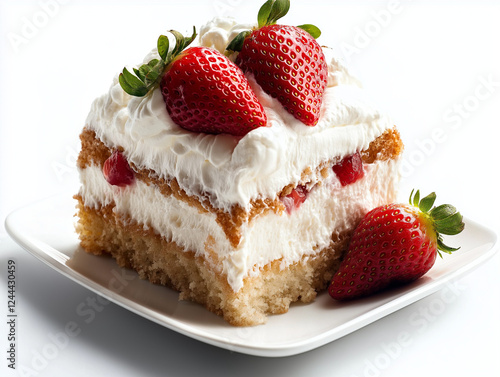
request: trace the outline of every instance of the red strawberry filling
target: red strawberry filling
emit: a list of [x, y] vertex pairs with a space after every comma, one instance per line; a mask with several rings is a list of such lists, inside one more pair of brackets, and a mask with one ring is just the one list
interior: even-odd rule
[[119, 151], [115, 151], [104, 163], [102, 171], [105, 178], [108, 183], [115, 186], [119, 186], [123, 187], [131, 184], [135, 181], [135, 176], [133, 171], [124, 156]]
[[333, 166], [333, 170], [339, 179], [342, 186], [346, 186], [347, 185], [355, 182], [364, 176], [363, 163], [359, 152], [356, 152], [353, 154], [345, 157], [339, 162]]
[[[346, 156], [332, 167], [333, 171], [337, 176], [342, 186], [346, 186], [355, 182], [364, 176], [364, 172], [363, 163], [359, 152], [355, 152], [354, 154]], [[291, 193], [281, 198], [282, 203], [284, 204], [287, 212], [289, 214], [300, 207], [300, 206], [307, 198], [309, 191], [304, 185], [298, 185]]]
[[309, 192], [305, 186], [300, 185], [293, 189], [291, 193], [282, 198], [281, 199], [285, 207], [288, 214], [295, 210], [299, 208], [301, 204], [305, 201]]

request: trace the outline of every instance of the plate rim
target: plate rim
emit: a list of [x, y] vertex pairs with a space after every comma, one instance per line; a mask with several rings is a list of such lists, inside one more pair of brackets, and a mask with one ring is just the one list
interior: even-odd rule
[[[60, 194], [28, 204], [9, 213], [4, 222], [7, 233], [15, 242], [30, 254], [45, 264], [81, 286], [142, 317], [183, 335], [208, 344], [228, 350], [250, 355], [264, 357], [287, 357], [310, 351], [341, 338], [438, 291], [451, 281], [458, 279], [467, 273], [471, 272], [491, 258], [498, 250], [498, 234], [491, 229], [475, 221], [464, 216], [464, 222], [473, 226], [489, 234], [491, 246], [480, 255], [467, 263], [437, 279], [417, 286], [407, 292], [380, 305], [323, 333], [315, 335], [309, 338], [281, 344], [261, 345], [251, 345], [240, 342], [231, 341], [223, 336], [218, 336], [172, 318], [165, 314], [160, 315], [153, 310], [142, 305], [104, 286], [73, 269], [65, 263], [70, 258], [52, 246], [29, 235], [23, 234], [16, 222], [16, 217], [22, 216], [23, 211], [30, 210], [38, 205], [60, 196]], [[51, 249], [51, 253], [46, 252], [47, 248]]]

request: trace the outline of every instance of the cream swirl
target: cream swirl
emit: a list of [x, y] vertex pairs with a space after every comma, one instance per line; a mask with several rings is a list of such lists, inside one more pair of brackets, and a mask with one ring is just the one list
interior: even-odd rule
[[[367, 148], [371, 141], [393, 125], [390, 119], [368, 102], [358, 82], [328, 48], [324, 50], [329, 69], [328, 86], [324, 96], [321, 118], [316, 127], [308, 127], [286, 112], [278, 101], [263, 92], [252, 76], [248, 78], [268, 117], [268, 127], [257, 128], [241, 138], [225, 134], [215, 135], [191, 132], [182, 129], [173, 122], [167, 112], [160, 90], [156, 89], [145, 97], [139, 98], [129, 96], [123, 92], [116, 77], [108, 93], [95, 100], [87, 119], [87, 126], [95, 130], [98, 137], [110, 147], [123, 147], [128, 159], [138, 167], [152, 169], [162, 178], [177, 178], [181, 188], [191, 195], [207, 195], [215, 207], [227, 209], [236, 204], [247, 207], [250, 201], [259, 197], [274, 198], [285, 185], [299, 183], [303, 171], [308, 167], [314, 167], [327, 160]], [[200, 44], [222, 50], [229, 40], [242, 30], [248, 29], [248, 25], [240, 25], [230, 19], [215, 19], [200, 29]]]

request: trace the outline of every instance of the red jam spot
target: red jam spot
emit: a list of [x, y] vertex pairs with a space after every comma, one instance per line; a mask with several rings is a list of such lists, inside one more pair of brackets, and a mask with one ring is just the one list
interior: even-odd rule
[[289, 194], [281, 199], [286, 208], [288, 215], [294, 210], [299, 208], [301, 204], [305, 201], [307, 197], [308, 191], [305, 186], [299, 185]]
[[333, 170], [339, 179], [342, 186], [346, 186], [347, 185], [355, 182], [364, 176], [363, 164], [359, 151], [353, 154], [345, 157], [339, 162], [333, 166]]
[[115, 151], [104, 163], [103, 168], [103, 174], [105, 178], [108, 183], [115, 186], [119, 186], [123, 187], [131, 184], [134, 182], [135, 176], [133, 171], [124, 156], [119, 151]]

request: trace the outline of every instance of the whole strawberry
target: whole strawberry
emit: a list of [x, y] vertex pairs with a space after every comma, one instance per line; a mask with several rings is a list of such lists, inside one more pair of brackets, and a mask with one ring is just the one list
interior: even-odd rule
[[316, 125], [320, 116], [321, 105], [327, 82], [328, 70], [322, 48], [315, 39], [322, 33], [317, 27], [310, 25], [293, 26], [276, 24], [276, 21], [287, 13], [290, 5], [289, 0], [269, 0], [260, 8], [258, 16], [258, 28], [252, 31], [245, 31], [239, 34], [226, 49], [230, 51], [240, 51], [235, 62], [246, 73], [251, 73], [265, 92], [278, 100], [288, 112], [308, 126]]
[[159, 85], [169, 116], [179, 126], [190, 131], [215, 134], [224, 133], [241, 136], [256, 128], [267, 125], [267, 118], [262, 106], [250, 86], [242, 71], [226, 57], [214, 49], [199, 47], [186, 48], [196, 36], [196, 31], [189, 39], [174, 31], [169, 31], [176, 37], [176, 46], [170, 50], [168, 38], [163, 35], [159, 37], [157, 45], [160, 59], [154, 59], [134, 70], [135, 76], [125, 68], [118, 78], [123, 89], [132, 96], [144, 96]]
[[391, 204], [378, 207], [367, 213], [355, 230], [352, 236], [347, 253], [339, 269], [332, 279], [328, 289], [330, 296], [338, 300], [347, 300], [369, 295], [388, 287], [414, 281], [426, 273], [434, 264], [437, 254], [441, 255], [440, 251], [450, 253], [459, 249], [448, 247], [443, 243], [442, 234], [453, 235], [460, 233], [464, 228], [463, 217], [453, 206], [446, 204], [437, 207], [433, 207], [436, 196], [434, 192], [420, 200], [420, 194], [418, 189], [415, 194], [411, 193], [410, 198], [410, 205], [402, 204]]

